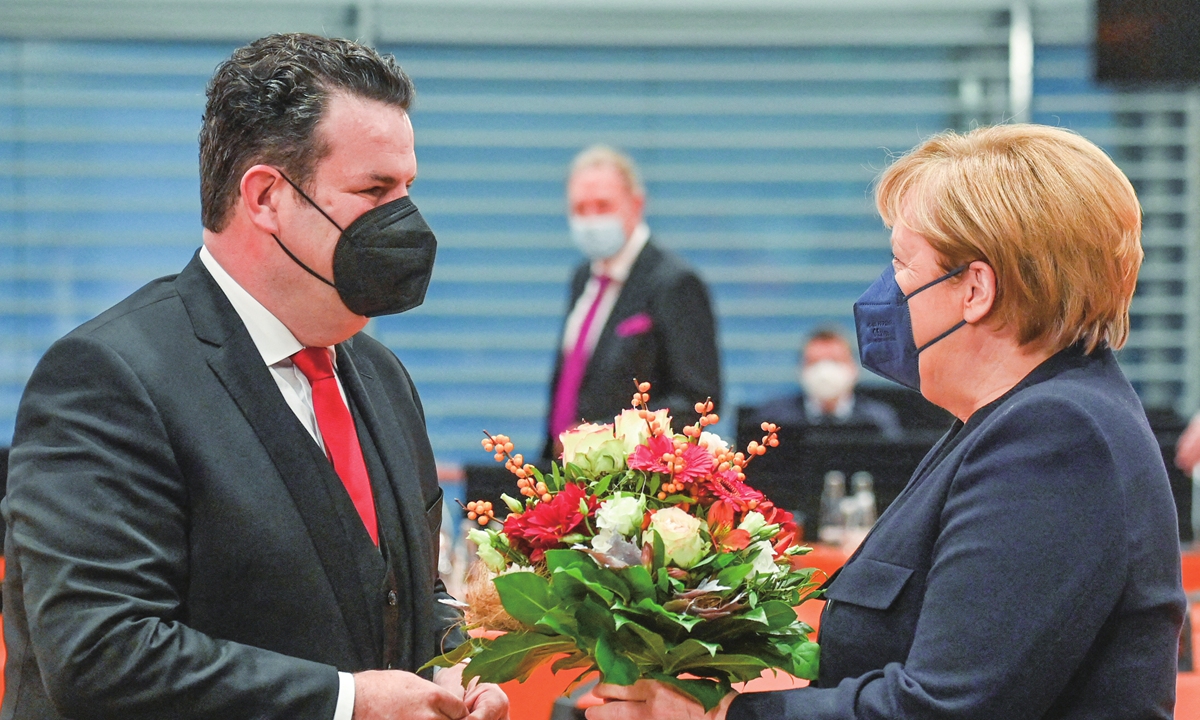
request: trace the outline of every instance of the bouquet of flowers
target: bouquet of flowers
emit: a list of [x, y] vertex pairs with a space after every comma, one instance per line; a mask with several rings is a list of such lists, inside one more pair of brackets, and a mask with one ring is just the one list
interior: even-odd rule
[[562, 462], [544, 474], [517, 453], [506, 435], [488, 435], [482, 446], [515, 475], [522, 500], [502, 496], [510, 512], [501, 524], [490, 502], [467, 503], [468, 518], [482, 526], [468, 534], [479, 549], [474, 581], [467, 594], [467, 620], [479, 628], [506, 632], [474, 639], [428, 664], [446, 667], [470, 657], [464, 676], [489, 682], [524, 681], [537, 666], [554, 658], [553, 671], [586, 667], [580, 678], [598, 670], [604, 682], [627, 685], [647, 677], [668, 683], [711, 710], [735, 683], [751, 680], [773, 668], [804, 679], [816, 678], [819, 648], [809, 637], [813, 628], [798, 620], [793, 608], [815, 594], [814, 569], [804, 567], [804, 553], [792, 516], [745, 483], [744, 467], [752, 458], [778, 445], [777, 426], [763, 422], [763, 438], [737, 453], [706, 428], [718, 421], [711, 401], [696, 404], [699, 420], [675, 436], [666, 410], [648, 410], [650, 383], [639, 383], [630, 407], [608, 425], [586, 424], [562, 434]]

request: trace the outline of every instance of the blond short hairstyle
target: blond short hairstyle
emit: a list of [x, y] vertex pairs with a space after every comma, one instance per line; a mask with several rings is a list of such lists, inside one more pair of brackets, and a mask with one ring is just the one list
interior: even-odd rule
[[632, 194], [639, 197], [644, 196], [645, 192], [640, 173], [632, 158], [626, 154], [610, 146], [599, 144], [588, 147], [580, 152], [571, 163], [568, 179], [581, 170], [595, 166], [611, 166], [615, 168], [625, 181], [628, 188]]
[[934, 136], [891, 165], [879, 178], [876, 188], [876, 206], [889, 228], [899, 222], [925, 239], [939, 255], [944, 271], [981, 259], [992, 267], [997, 279], [997, 294], [991, 313], [1001, 327], [1014, 327], [1018, 343], [1058, 350], [1082, 341], [1089, 353], [1104, 342], [1115, 350], [1124, 345], [1130, 329], [1129, 310], [1142, 260], [1140, 205], [1130, 182], [1105, 153], [1089, 141], [1068, 130], [1029, 124], [1016, 124], [980, 128], [964, 134], [947, 132]]

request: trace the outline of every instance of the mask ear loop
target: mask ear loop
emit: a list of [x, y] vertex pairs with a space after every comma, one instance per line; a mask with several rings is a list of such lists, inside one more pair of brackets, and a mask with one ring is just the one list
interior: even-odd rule
[[[929, 288], [961, 273], [969, 267], [970, 263], [968, 263], [957, 267], [940, 277], [918, 288], [911, 293], [903, 297], [906, 304], [911, 298]], [[918, 356], [923, 351], [934, 344], [967, 324], [965, 319], [960, 321], [949, 329], [918, 348], [917, 352]]]
[[[282, 243], [278, 236], [272, 233], [272, 236], [281, 249], [299, 266], [313, 276], [330, 287], [336, 289], [336, 285], [319, 274], [303, 262]], [[344, 233], [344, 229], [335, 221], [317, 204], [294, 182], [285, 174], [280, 169], [279, 173], [306, 201], [316, 209], [341, 232]]]

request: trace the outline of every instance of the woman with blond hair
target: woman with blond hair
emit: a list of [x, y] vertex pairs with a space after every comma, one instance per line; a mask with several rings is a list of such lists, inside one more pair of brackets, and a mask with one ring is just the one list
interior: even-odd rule
[[[706, 717], [721, 720], [896, 718], [1171, 718], [1173, 709], [1178, 640], [1184, 609], [1175, 510], [1162, 458], [1137, 397], [1113, 357], [1129, 334], [1129, 309], [1141, 261], [1139, 204], [1128, 180], [1101, 150], [1072, 132], [1034, 125], [1006, 125], [935, 136], [885, 170], [876, 189], [877, 208], [892, 231], [893, 262], [854, 306], [863, 366], [918, 391], [957, 418], [855, 554], [827, 584], [821, 628], [820, 676], [816, 688], [730, 696]], [[632, 687], [599, 686], [606, 703], [588, 711], [590, 720], [703, 718], [703, 709], [659, 683], [643, 681]]]

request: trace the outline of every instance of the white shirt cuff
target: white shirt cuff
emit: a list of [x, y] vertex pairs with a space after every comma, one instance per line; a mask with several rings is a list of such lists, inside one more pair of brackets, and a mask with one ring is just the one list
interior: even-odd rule
[[355, 696], [355, 688], [353, 675], [345, 672], [339, 672], [339, 690], [337, 702], [334, 715], [332, 720], [352, 720]]

